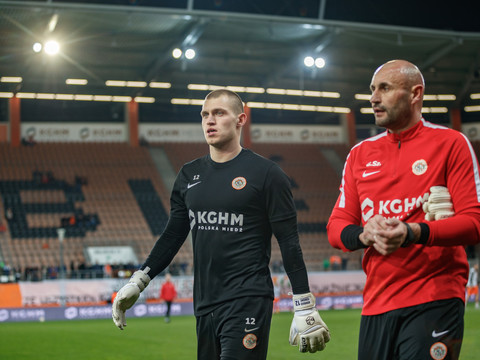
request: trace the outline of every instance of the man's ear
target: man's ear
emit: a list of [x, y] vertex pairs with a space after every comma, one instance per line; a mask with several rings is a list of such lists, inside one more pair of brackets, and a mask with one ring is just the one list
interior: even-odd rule
[[421, 85], [419, 84], [412, 87], [411, 95], [412, 97], [412, 101], [415, 102], [422, 101], [423, 99], [424, 91], [424, 87]]
[[246, 124], [247, 120], [247, 117], [245, 113], [242, 113], [238, 115], [237, 120], [237, 125], [238, 127], [242, 127]]

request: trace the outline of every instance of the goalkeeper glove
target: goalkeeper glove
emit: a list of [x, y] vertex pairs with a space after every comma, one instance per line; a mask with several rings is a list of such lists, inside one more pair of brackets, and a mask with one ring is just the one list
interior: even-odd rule
[[112, 317], [113, 321], [118, 328], [122, 330], [126, 326], [125, 311], [132, 307], [139, 297], [141, 292], [146, 288], [151, 280], [147, 273], [150, 269], [147, 267], [143, 270], [138, 270], [133, 274], [128, 283], [119, 290], [114, 300], [112, 307]]
[[425, 219], [428, 221], [438, 220], [448, 218], [455, 214], [453, 210], [453, 204], [451, 200], [451, 196], [447, 188], [443, 186], [434, 186], [430, 188], [430, 194], [426, 200], [428, 201], [423, 204], [423, 210], [425, 213]]
[[315, 296], [311, 293], [305, 293], [307, 294], [293, 295], [294, 315], [290, 330], [289, 343], [293, 346], [299, 346], [299, 351], [304, 353], [308, 351], [312, 353], [323, 350], [330, 339], [330, 334], [328, 328], [321, 318], [315, 306]]

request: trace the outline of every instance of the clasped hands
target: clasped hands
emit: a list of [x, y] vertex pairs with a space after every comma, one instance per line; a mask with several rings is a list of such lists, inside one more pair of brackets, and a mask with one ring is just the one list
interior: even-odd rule
[[[381, 255], [389, 255], [395, 251], [404, 244], [409, 232], [406, 224], [395, 218], [386, 219], [380, 215], [376, 215], [370, 218], [364, 227], [363, 232], [359, 237], [360, 241], [366, 246], [373, 246]], [[422, 208], [425, 213], [425, 220], [430, 221], [436, 221], [449, 218], [455, 215], [451, 194], [446, 186], [434, 186], [430, 188], [430, 193], [426, 194]], [[421, 230], [419, 223], [409, 223], [410, 227], [414, 237], [420, 237]]]
[[[369, 219], [359, 237], [360, 241], [365, 245], [374, 247], [381, 255], [388, 255], [394, 252], [402, 245], [406, 238], [407, 234], [407, 229], [405, 224], [401, 221], [395, 218], [386, 219], [380, 215], [376, 215]], [[412, 227], [417, 224], [411, 224]]]

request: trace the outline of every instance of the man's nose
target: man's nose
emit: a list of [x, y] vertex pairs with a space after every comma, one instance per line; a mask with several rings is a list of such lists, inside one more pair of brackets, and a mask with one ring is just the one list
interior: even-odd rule
[[378, 92], [374, 91], [372, 91], [372, 93], [370, 97], [370, 102], [371, 104], [378, 103], [380, 102], [378, 94]]

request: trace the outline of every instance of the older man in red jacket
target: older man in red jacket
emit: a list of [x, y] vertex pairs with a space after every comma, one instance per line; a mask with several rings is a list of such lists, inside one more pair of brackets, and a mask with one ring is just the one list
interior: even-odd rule
[[177, 296], [177, 293], [174, 285], [171, 281], [171, 277], [170, 273], [167, 273], [165, 277], [165, 281], [162, 285], [160, 293], [160, 298], [165, 301], [165, 302], [167, 306], [167, 310], [165, 318], [165, 322], [169, 323], [170, 321], [170, 315], [171, 305], [173, 301]]

